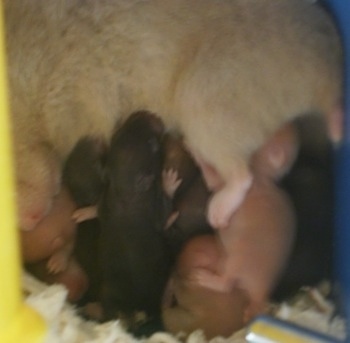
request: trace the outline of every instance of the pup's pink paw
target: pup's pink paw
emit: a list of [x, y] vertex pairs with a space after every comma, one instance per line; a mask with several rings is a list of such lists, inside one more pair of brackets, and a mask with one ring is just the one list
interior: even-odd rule
[[57, 274], [66, 270], [68, 265], [69, 256], [68, 255], [65, 251], [58, 251], [57, 253], [53, 254], [50, 258], [47, 263], [47, 268], [50, 274]]
[[232, 287], [231, 283], [227, 279], [220, 275], [216, 274], [211, 271], [206, 269], [199, 268], [191, 272], [191, 274], [189, 278], [190, 282], [191, 282], [202, 287], [210, 289], [214, 291], [221, 292], [228, 292], [230, 291]]
[[178, 173], [175, 169], [167, 169], [162, 171], [162, 181], [164, 192], [166, 193], [169, 198], [173, 198], [174, 195], [176, 191], [182, 182], [182, 179], [179, 178]]
[[250, 173], [247, 177], [237, 180], [231, 182], [224, 185], [222, 189], [215, 193], [209, 203], [208, 212], [208, 220], [212, 227], [216, 229], [223, 229], [228, 227], [231, 218], [234, 213], [242, 203], [252, 183], [252, 177]]
[[90, 206], [88, 207], [80, 208], [74, 211], [73, 216], [72, 214], [72, 219], [77, 223], [92, 219], [97, 218], [98, 215], [97, 210], [97, 206]]

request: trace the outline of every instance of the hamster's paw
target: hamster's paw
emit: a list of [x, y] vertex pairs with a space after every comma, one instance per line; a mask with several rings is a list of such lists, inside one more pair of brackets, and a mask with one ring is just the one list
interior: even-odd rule
[[164, 229], [166, 230], [170, 228], [174, 223], [177, 219], [180, 213], [178, 212], [180, 211], [174, 211], [176, 212], [172, 212], [168, 218], [167, 218]]
[[80, 208], [74, 211], [73, 216], [72, 214], [72, 219], [77, 223], [92, 219], [97, 218], [98, 215], [97, 210], [97, 206], [90, 206], [88, 207]]
[[214, 291], [221, 292], [230, 292], [232, 284], [225, 278], [221, 275], [213, 273], [212, 271], [200, 268], [197, 269], [191, 272], [191, 274], [189, 278], [190, 282], [191, 282], [199, 286], [210, 289]]
[[253, 179], [251, 173], [242, 178], [238, 178], [231, 180], [227, 183], [217, 192], [213, 196], [209, 202], [208, 213], [208, 220], [212, 227], [216, 229], [224, 229], [228, 227], [231, 218], [234, 213], [239, 207], [243, 202], [246, 195], [252, 183]]
[[182, 182], [182, 179], [179, 178], [178, 173], [176, 170], [171, 168], [172, 169], [169, 169], [163, 170], [162, 175], [162, 182], [164, 191], [168, 196], [169, 198], [173, 198], [174, 195], [176, 191]]
[[68, 255], [65, 251], [59, 251], [57, 252], [51, 256], [47, 263], [47, 268], [49, 273], [53, 274], [57, 274], [66, 270], [68, 265], [69, 256]]

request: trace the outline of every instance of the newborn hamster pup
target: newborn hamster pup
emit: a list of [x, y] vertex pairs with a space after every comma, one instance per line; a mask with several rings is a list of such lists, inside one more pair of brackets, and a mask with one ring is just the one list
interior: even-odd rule
[[73, 249], [76, 231], [76, 223], [70, 218], [76, 206], [70, 197], [67, 189], [62, 189], [54, 200], [52, 210], [49, 216], [44, 218], [34, 231], [21, 231], [21, 251], [25, 262], [36, 262], [50, 257], [47, 267], [53, 273], [64, 270]]
[[[200, 328], [207, 334], [222, 335], [229, 335], [241, 327], [256, 315], [265, 312], [267, 303], [272, 292], [286, 264], [293, 241], [294, 229], [294, 215], [288, 199], [285, 194], [272, 183], [266, 183], [256, 180], [243, 203], [231, 219], [230, 227], [223, 231], [222, 235], [207, 235], [205, 239], [200, 236], [191, 239], [193, 246], [188, 243], [180, 255], [170, 280], [164, 300], [163, 317], [165, 328], [174, 333], [182, 331], [189, 333], [193, 330]], [[225, 315], [230, 312], [230, 316]]]
[[178, 198], [174, 200], [174, 212], [178, 214], [172, 225], [164, 231], [170, 246], [176, 255], [184, 242], [195, 235], [212, 232], [213, 228], [209, 224], [206, 217], [207, 202], [210, 196], [210, 193], [207, 188], [201, 175], [198, 175], [193, 181], [186, 191], [181, 194]]
[[161, 176], [162, 170], [161, 141], [164, 129], [161, 121], [157, 117], [147, 112], [141, 111], [133, 114], [116, 130], [112, 138], [108, 155], [106, 159], [106, 185], [98, 209], [98, 214], [101, 230], [99, 247], [103, 280], [101, 297], [106, 319], [116, 318], [118, 314], [131, 315], [137, 311], [144, 311], [150, 316], [159, 314], [160, 310], [161, 297], [168, 275], [169, 266], [163, 232], [165, 221], [163, 210], [163, 193]]
[[76, 206], [71, 197], [67, 189], [63, 188], [54, 199], [50, 213], [38, 224], [35, 230], [27, 231], [22, 231], [20, 236], [22, 257], [27, 269], [33, 274], [41, 280], [50, 284], [57, 283], [64, 284], [68, 290], [68, 300], [72, 301], [76, 301], [80, 299], [88, 287], [88, 279], [85, 273], [75, 259], [73, 250], [75, 245], [77, 225], [71, 218]]
[[209, 289], [193, 283], [192, 274], [198, 269], [207, 269], [214, 273], [219, 273], [220, 261], [223, 257], [218, 244], [214, 235], [200, 235], [187, 241], [178, 258], [175, 269], [170, 278], [164, 297], [162, 316], [163, 322], [166, 330], [174, 334], [181, 332], [188, 334], [195, 330], [200, 329], [204, 331], [207, 339], [210, 339], [216, 336], [222, 336], [226, 337], [242, 327], [244, 323], [243, 313], [248, 304], [248, 298], [245, 292], [237, 288], [233, 289], [229, 292], [222, 292]]
[[297, 155], [299, 142], [295, 125], [291, 123], [280, 129], [252, 158], [251, 167], [254, 172], [254, 182], [244, 201], [231, 219], [229, 227], [224, 230], [219, 230], [218, 235], [224, 256], [219, 273], [213, 273], [207, 270], [197, 271], [196, 281], [201, 285], [218, 291], [229, 292], [232, 288], [238, 287], [248, 292], [250, 303], [245, 316], [248, 318], [262, 311], [288, 259], [293, 242], [295, 226], [295, 216], [289, 198], [283, 190], [276, 186], [275, 182], [291, 167]]
[[[60, 166], [80, 137], [91, 135], [110, 139], [116, 121], [141, 108], [147, 109], [160, 115], [166, 127], [181, 133], [188, 148], [200, 166], [208, 187], [215, 192], [209, 204], [208, 217], [212, 227], [222, 228], [228, 225], [229, 219], [244, 197], [252, 182], [252, 175], [249, 165], [251, 155], [280, 127], [288, 120], [311, 111], [331, 115], [341, 102], [342, 76], [341, 45], [335, 28], [329, 17], [317, 4], [298, 0], [262, 1], [232, 0], [211, 1], [167, 0], [133, 1], [115, 0], [105, 2], [38, 0], [34, 1], [6, 0], [4, 4], [11, 108], [14, 132], [19, 199], [22, 199], [21, 222], [23, 228], [33, 228], [45, 214], [45, 210], [52, 201], [53, 183], [49, 178], [37, 180], [34, 165], [42, 166], [47, 175], [60, 174]], [[59, 167], [50, 173], [50, 165], [45, 155], [31, 153], [43, 143], [57, 153]], [[40, 211], [31, 208], [31, 198], [40, 197]], [[39, 220], [30, 223], [33, 216]]]
[[196, 164], [189, 152], [186, 149], [181, 136], [169, 133], [165, 137], [163, 144], [164, 157], [163, 170], [173, 170], [181, 182], [176, 191], [173, 197], [172, 202], [174, 214], [172, 223], [166, 227], [165, 233], [169, 246], [175, 256], [184, 242], [195, 234], [211, 232], [212, 230], [206, 218], [206, 208], [210, 193], [207, 188]]

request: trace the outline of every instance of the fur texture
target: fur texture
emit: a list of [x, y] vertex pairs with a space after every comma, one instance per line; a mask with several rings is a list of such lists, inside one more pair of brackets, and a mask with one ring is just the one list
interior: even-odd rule
[[[341, 49], [336, 31], [326, 13], [316, 5], [303, 0], [205, 0], [199, 1], [177, 0], [71, 0], [6, 0], [5, 7], [8, 60], [16, 160], [22, 228], [31, 229], [44, 215], [52, 193], [52, 173], [49, 168], [52, 155], [57, 156], [60, 165], [81, 136], [94, 135], [109, 138], [116, 121], [139, 109], [149, 110], [160, 115], [167, 128], [180, 131], [184, 136], [185, 142], [201, 167], [209, 187], [212, 183], [205, 170], [208, 165], [213, 167], [221, 180], [209, 207], [209, 219], [215, 227], [223, 226], [251, 183], [247, 159], [275, 131], [285, 122], [299, 115], [312, 111], [328, 114], [339, 104], [341, 93]], [[43, 176], [38, 181], [34, 177], [37, 173], [36, 166]], [[39, 199], [34, 207], [30, 200], [35, 196]], [[59, 175], [59, 168], [55, 165], [55, 171]]]

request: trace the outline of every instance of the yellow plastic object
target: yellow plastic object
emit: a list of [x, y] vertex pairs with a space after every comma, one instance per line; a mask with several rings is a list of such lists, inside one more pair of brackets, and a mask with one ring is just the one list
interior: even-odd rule
[[247, 327], [246, 341], [250, 343], [346, 343], [335, 338], [307, 328], [265, 315], [260, 315]]
[[4, 37], [3, 6], [2, 1], [0, 1], [0, 343], [26, 343], [43, 342], [46, 331], [46, 325], [41, 316], [28, 306], [24, 304], [20, 286], [21, 268], [19, 250], [19, 238], [16, 223], [15, 198], [11, 151], [10, 136], [10, 129], [8, 111], [8, 104], [6, 80]]

